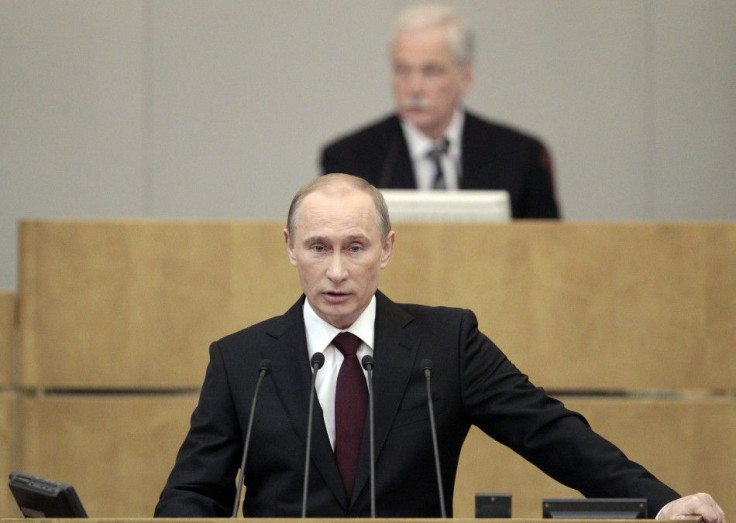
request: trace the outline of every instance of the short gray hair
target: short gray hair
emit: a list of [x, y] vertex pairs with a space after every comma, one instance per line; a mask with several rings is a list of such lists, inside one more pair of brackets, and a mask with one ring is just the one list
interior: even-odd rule
[[367, 193], [372, 198], [376, 211], [377, 221], [382, 243], [385, 243], [391, 230], [391, 224], [387, 205], [381, 192], [374, 186], [364, 179], [356, 176], [340, 173], [333, 173], [317, 177], [299, 189], [294, 196], [290, 205], [287, 218], [287, 229], [290, 239], [294, 237], [296, 225], [296, 217], [302, 202], [307, 195], [320, 189], [327, 186], [342, 182], [356, 189]]
[[470, 65], [474, 57], [475, 45], [475, 36], [473, 30], [464, 19], [458, 16], [454, 10], [447, 6], [431, 4], [421, 4], [407, 7], [398, 16], [395, 23], [392, 39], [393, 45], [399, 33], [406, 30], [426, 29], [436, 27], [444, 27], [446, 31], [446, 38], [455, 62], [459, 65]]

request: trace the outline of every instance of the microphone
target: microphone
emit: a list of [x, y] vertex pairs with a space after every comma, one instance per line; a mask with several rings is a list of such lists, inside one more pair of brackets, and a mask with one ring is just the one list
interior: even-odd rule
[[249, 416], [243, 452], [240, 467], [240, 475], [237, 484], [237, 490], [232, 514], [231, 518], [236, 518], [241, 497], [242, 490], [244, 483], [244, 475], [245, 467], [250, 440], [254, 416], [259, 389], [265, 376], [269, 374], [271, 370], [271, 362], [267, 359], [263, 359], [260, 364], [259, 375], [255, 388]]
[[429, 412], [435, 462], [439, 496], [441, 515], [442, 519], [446, 518], [446, 514], [441, 471], [438, 447], [434, 413], [431, 395], [431, 373], [433, 366], [433, 362], [428, 359], [424, 359], [421, 364], [426, 379], [427, 397]]
[[311, 358], [310, 363], [313, 373], [312, 378], [309, 402], [308, 419], [307, 436], [304, 472], [303, 494], [302, 501], [302, 510], [301, 517], [306, 519], [307, 494], [308, 490], [309, 470], [309, 462], [311, 450], [313, 408], [315, 391], [315, 385], [317, 373], [324, 364], [325, 358], [322, 352], [316, 352]]
[[367, 372], [368, 380], [369, 402], [369, 432], [370, 454], [370, 491], [371, 513], [371, 518], [376, 518], [375, 501], [376, 501], [375, 492], [375, 455], [374, 432], [374, 405], [372, 380], [374, 364], [373, 359], [371, 355], [364, 355], [361, 361], [362, 366]]

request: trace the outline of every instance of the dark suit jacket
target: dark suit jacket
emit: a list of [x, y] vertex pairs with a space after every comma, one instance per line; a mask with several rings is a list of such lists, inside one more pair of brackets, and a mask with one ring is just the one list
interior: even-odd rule
[[[538, 140], [509, 128], [482, 119], [466, 111], [462, 139], [462, 171], [461, 188], [479, 190], [507, 190], [510, 195], [513, 218], [560, 218], [555, 195], [551, 165], [546, 149]], [[416, 189], [414, 170], [399, 119], [395, 114], [327, 145], [321, 152], [321, 166], [323, 174], [339, 172], [360, 176], [379, 188]]]
[[[589, 497], [648, 497], [651, 516], [678, 495], [591, 430], [584, 419], [534, 386], [477, 327], [476, 317], [470, 310], [395, 304], [379, 292], [377, 296], [374, 361], [376, 511], [379, 517], [440, 517], [440, 513], [422, 361], [429, 358], [434, 364], [432, 390], [448, 516], [452, 515], [453, 489], [460, 450], [471, 423], [525, 457], [553, 477]], [[308, 404], [311, 379], [302, 312], [303, 297], [288, 312], [214, 342], [198, 406], [192, 416], [191, 425], [154, 515], [199, 517], [230, 516], [235, 495], [234, 482], [241, 457], [244, 435], [261, 359], [272, 361], [272, 371], [260, 388], [245, 475], [246, 491], [244, 505], [245, 516], [298, 517], [301, 512]], [[347, 500], [317, 401], [315, 407], [307, 517], [370, 516], [369, 450], [367, 426], [352, 500]], [[487, 474], [503, 474], [491, 469]]]

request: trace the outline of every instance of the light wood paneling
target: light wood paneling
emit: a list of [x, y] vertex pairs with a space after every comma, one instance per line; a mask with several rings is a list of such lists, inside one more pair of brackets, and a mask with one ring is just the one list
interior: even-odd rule
[[[16, 421], [15, 412], [15, 392], [0, 392], [0, 482], [7, 483], [8, 474], [13, 470], [16, 465], [14, 458]], [[0, 489], [0, 517], [19, 517], [21, 514], [16, 505], [9, 490], [5, 484]]]
[[[0, 290], [0, 473], [6, 478], [15, 465], [16, 419], [14, 407], [16, 394], [12, 389], [13, 352], [15, 341], [16, 328], [15, 315], [15, 293]], [[7, 487], [0, 489], [0, 517], [18, 517], [20, 513]]]
[[15, 298], [15, 293], [4, 291], [0, 291], [0, 390], [10, 385], [12, 381], [13, 349], [14, 348], [16, 331]]
[[[88, 517], [84, 523], [177, 523], [181, 518], [130, 518], [126, 517], [110, 518]], [[239, 522], [264, 523], [292, 523], [295, 518], [239, 518]], [[624, 523], [620, 520], [583, 519], [569, 520], [559, 519], [556, 523]], [[458, 519], [445, 520], [437, 519], [437, 521], [451, 521], [455, 523], [495, 523], [490, 519]], [[78, 523], [79, 519], [69, 518], [52, 518], [44, 521], [56, 523]], [[190, 518], [198, 523], [221, 523], [223, 518]], [[344, 523], [346, 518], [320, 518], [319, 523]], [[381, 523], [406, 523], [407, 518], [381, 518]], [[375, 523], [376, 519], [368, 518], [351, 518], [349, 523]], [[548, 520], [536, 519], [526, 519], [508, 523], [548, 523]], [[5, 518], [2, 523], [29, 523], [24, 518]], [[641, 520], [637, 523], [646, 523]]]
[[197, 393], [176, 395], [161, 394], [151, 395], [52, 395], [34, 398], [26, 398], [21, 401], [22, 431], [23, 435], [20, 460], [24, 471], [74, 485], [91, 517], [151, 517], [188, 427], [189, 418], [196, 404]]
[[390, 267], [383, 274], [383, 289], [390, 289], [393, 299], [471, 308], [477, 313], [480, 326], [534, 382], [552, 389], [669, 389], [677, 382], [693, 388], [733, 388], [736, 378], [736, 360], [731, 356], [736, 333], [736, 227], [732, 225], [585, 224], [531, 223], [504, 225], [397, 225], [396, 253]]
[[[477, 313], [481, 327], [536, 384], [555, 389], [665, 389], [678, 382], [693, 388], [732, 388], [736, 378], [736, 359], [731, 357], [736, 320], [736, 226], [724, 224], [697, 225], [530, 223], [494, 225], [398, 225], [395, 255], [382, 275], [382, 289], [394, 300], [468, 307]], [[21, 224], [21, 303], [22, 382], [25, 386], [64, 387], [199, 387], [206, 362], [209, 341], [286, 309], [299, 295], [297, 275], [286, 259], [280, 223], [208, 222], [112, 222], [34, 221]]]
[[[583, 413], [596, 431], [617, 445], [632, 459], [642, 464], [663, 481], [683, 495], [703, 491], [711, 493], [729, 515], [736, 511], [736, 501], [733, 496], [736, 474], [733, 465], [736, 461], [736, 398], [691, 400], [575, 399], [564, 402], [568, 407]], [[545, 497], [581, 497], [579, 493], [554, 481], [514, 453], [490, 439], [474, 427], [465, 443], [461, 457], [455, 491], [455, 516], [468, 518], [474, 516], [474, 495], [478, 492], [503, 492], [512, 494], [512, 515], [516, 518], [541, 518], [541, 499]]]
[[300, 295], [296, 274], [285, 255], [280, 224], [183, 222], [171, 223], [139, 222], [25, 222], [21, 228], [21, 292], [24, 297], [21, 309], [22, 382], [25, 386], [66, 387], [198, 387], [203, 379], [210, 341], [285, 310]]
[[[151, 514], [188, 426], [188, 420], [196, 401], [196, 394], [176, 396], [160, 394], [151, 396], [65, 395], [23, 399], [22, 405], [24, 438], [21, 459], [24, 470], [75, 484], [92, 517], [145, 517]], [[736, 443], [732, 436], [736, 428], [736, 399], [664, 400], [609, 399], [567, 400], [568, 406], [583, 413], [597, 431], [618, 445], [633, 459], [643, 464], [661, 479], [683, 494], [704, 491], [712, 493], [728, 513], [736, 509], [731, 494], [736, 477], [732, 464], [736, 458]], [[546, 497], [579, 497], [578, 493], [553, 481], [515, 454], [473, 429], [465, 445], [461, 459], [455, 495], [455, 517], [469, 518], [474, 515], [474, 493], [479, 492], [510, 492], [513, 496], [513, 516], [524, 518], [540, 517], [541, 498]]]

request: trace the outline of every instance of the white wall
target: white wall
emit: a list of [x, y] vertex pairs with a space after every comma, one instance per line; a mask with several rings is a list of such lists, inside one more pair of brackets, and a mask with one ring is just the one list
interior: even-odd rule
[[[0, 0], [0, 245], [0, 289], [17, 287], [17, 221], [33, 217], [116, 217], [283, 218], [292, 192], [317, 173], [317, 151], [322, 142], [390, 110], [386, 39], [391, 18], [406, 2], [395, 0], [263, 0], [225, 1]], [[553, 150], [561, 209], [568, 220], [735, 220], [736, 211], [736, 2], [681, 0], [622, 1], [604, 0], [468, 0], [450, 2], [477, 27], [479, 44], [474, 86], [467, 100], [471, 108], [542, 136]]]

